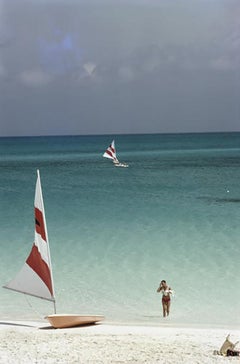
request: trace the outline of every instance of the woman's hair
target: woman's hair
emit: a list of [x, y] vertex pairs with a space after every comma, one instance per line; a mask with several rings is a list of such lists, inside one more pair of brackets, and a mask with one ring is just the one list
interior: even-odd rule
[[162, 283], [166, 283], [165, 279], [164, 281], [163, 279], [161, 282], [162, 285]]

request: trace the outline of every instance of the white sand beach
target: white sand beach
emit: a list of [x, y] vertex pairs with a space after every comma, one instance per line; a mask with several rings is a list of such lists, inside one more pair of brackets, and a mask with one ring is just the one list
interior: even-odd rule
[[230, 339], [234, 343], [240, 339], [240, 330], [172, 327], [168, 326], [141, 326], [119, 325], [103, 323], [97, 325], [64, 329], [53, 329], [43, 322], [1, 321], [0, 326], [0, 353], [1, 363], [17, 363], [21, 364], [40, 363], [105, 363], [177, 363], [194, 364], [239, 362], [240, 357], [225, 357], [214, 354], [214, 350], [219, 350], [227, 335], [230, 334]]

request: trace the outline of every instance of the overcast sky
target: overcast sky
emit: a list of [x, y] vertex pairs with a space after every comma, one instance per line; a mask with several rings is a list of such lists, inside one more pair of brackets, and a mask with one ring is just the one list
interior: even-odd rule
[[96, 134], [176, 132], [240, 131], [240, 0], [56, 0], [0, 0], [0, 136], [23, 135]]

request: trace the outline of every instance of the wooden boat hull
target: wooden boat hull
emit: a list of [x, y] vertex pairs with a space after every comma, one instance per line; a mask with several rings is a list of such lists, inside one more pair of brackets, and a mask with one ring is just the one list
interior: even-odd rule
[[104, 316], [96, 315], [88, 315], [68, 314], [54, 314], [45, 317], [54, 328], [68, 328], [73, 327], [90, 324], [94, 324], [100, 321], [104, 320]]

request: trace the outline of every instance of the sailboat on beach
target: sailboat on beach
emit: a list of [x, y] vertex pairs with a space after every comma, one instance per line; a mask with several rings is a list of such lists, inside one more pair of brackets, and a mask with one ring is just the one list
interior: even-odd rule
[[106, 150], [103, 155], [103, 157], [111, 159], [113, 162], [114, 166], [119, 167], [128, 167], [128, 164], [122, 163], [118, 161], [116, 154], [115, 142], [114, 139]]
[[2, 287], [25, 294], [41, 298], [53, 302], [54, 308], [54, 314], [45, 317], [54, 328], [63, 328], [76, 326], [95, 323], [104, 319], [104, 317], [97, 315], [60, 314], [56, 314], [56, 303], [52, 270], [49, 244], [45, 214], [43, 200], [39, 170], [37, 170], [37, 180], [36, 184], [34, 205], [35, 223], [35, 227], [34, 242], [31, 251], [22, 268], [15, 278]]

